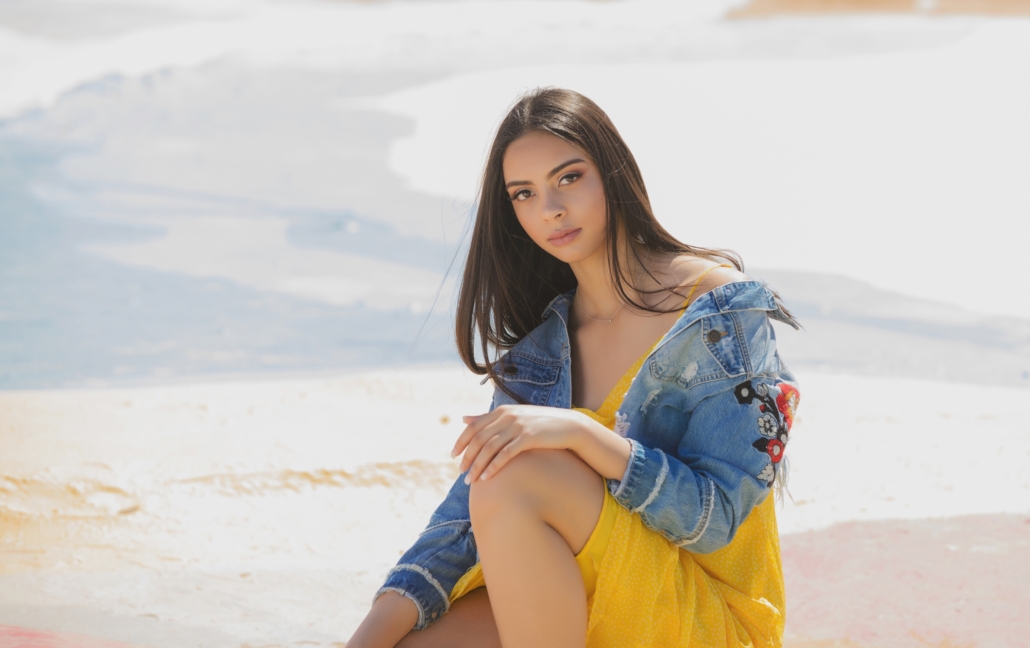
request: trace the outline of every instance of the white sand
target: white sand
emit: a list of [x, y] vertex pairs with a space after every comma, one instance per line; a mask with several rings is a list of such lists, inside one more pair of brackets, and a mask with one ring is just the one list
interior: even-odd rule
[[[596, 98], [621, 127], [645, 173], [660, 220], [685, 240], [740, 250], [751, 265], [835, 272], [972, 311], [1030, 316], [1016, 283], [1024, 274], [1025, 169], [1030, 167], [1030, 23], [1025, 20], [874, 18], [724, 22], [717, 14], [730, 3], [649, 1], [373, 3], [147, 0], [131, 16], [86, 1], [0, 7], [0, 116], [6, 137], [27, 137], [44, 159], [49, 147], [77, 147], [32, 187], [41, 200], [77, 217], [159, 227], [164, 239], [75, 241], [84, 250], [139, 273], [214, 278], [323, 303], [422, 308], [435, 292], [439, 274], [408, 259], [364, 259], [357, 275], [352, 251], [304, 248], [283, 236], [286, 214], [311, 209], [372, 222], [429, 244], [453, 243], [474, 188], [487, 138], [513, 96], [529, 86], [565, 83]], [[388, 568], [411, 543], [457, 473], [448, 455], [462, 415], [485, 410], [490, 390], [456, 367], [126, 389], [0, 392], [0, 623], [79, 633], [151, 646], [338, 645], [351, 633]], [[969, 583], [962, 561], [1024, 554], [1023, 522], [998, 515], [1030, 512], [1026, 389], [800, 372], [802, 403], [789, 451], [792, 494], [780, 511], [789, 587], [800, 593], [788, 635], [813, 639], [804, 646], [852, 646], [847, 634], [880, 627], [883, 613], [873, 606], [849, 607], [855, 600], [893, 600], [863, 583], [864, 569], [905, 571], [921, 546], [890, 535], [920, 528], [919, 540], [946, 538], [926, 554], [955, 559], [946, 579], [927, 564], [914, 572], [927, 588], [957, 591]], [[913, 342], [894, 300], [851, 314], [900, 330], [859, 334], [853, 321], [812, 331], [818, 345], [788, 356], [813, 363], [828, 356], [870, 374], [918, 365], [918, 375], [993, 375], [1017, 385], [1027, 373], [1022, 322], [984, 329], [991, 355], [938, 329]], [[853, 634], [869, 646], [918, 642], [937, 613], [954, 620], [960, 602], [895, 593], [922, 626], [882, 638]], [[1010, 605], [1006, 623], [1030, 594], [1012, 584], [1022, 572], [986, 573], [973, 590], [1000, 588]], [[83, 299], [108, 307], [97, 297], [124, 284], [80, 284]], [[964, 624], [970, 634], [935, 640], [941, 646], [965, 645], [978, 636], [976, 620]], [[880, 553], [890, 560], [848, 563], [841, 551]], [[534, 30], [512, 29], [511, 14], [533, 15]], [[368, 274], [389, 278], [391, 290], [371, 293]], [[113, 314], [95, 330], [139, 325]], [[125, 78], [63, 94], [114, 73]], [[991, 516], [992, 532], [977, 535], [978, 517]], [[329, 97], [328, 76], [348, 87]], [[56, 299], [48, 284], [25, 291]]]
[[[0, 624], [22, 624], [158, 646], [311, 643], [325, 646], [345, 639], [358, 623], [383, 575], [418, 533], [458, 472], [447, 452], [460, 431], [460, 415], [484, 411], [491, 391], [461, 369], [445, 368], [363, 373], [340, 377], [126, 389], [0, 393], [0, 518]], [[802, 404], [790, 447], [792, 496], [779, 512], [782, 533], [823, 528], [842, 521], [1029, 511], [1030, 481], [1024, 468], [1030, 454], [1030, 418], [1025, 409], [1025, 390], [901, 380], [802, 374]]]
[[[2, 547], [0, 554], [0, 623], [47, 621], [46, 627], [159, 645], [178, 645], [189, 628], [201, 628], [202, 645], [224, 645], [223, 633], [237, 642], [311, 640], [327, 644], [345, 637], [360, 618], [383, 574], [424, 524], [458, 472], [448, 453], [461, 413], [481, 410], [490, 393], [459, 371], [382, 372], [342, 378], [97, 391], [19, 392], [0, 394], [1, 483]], [[121, 634], [113, 615], [151, 619], [141, 635]]]

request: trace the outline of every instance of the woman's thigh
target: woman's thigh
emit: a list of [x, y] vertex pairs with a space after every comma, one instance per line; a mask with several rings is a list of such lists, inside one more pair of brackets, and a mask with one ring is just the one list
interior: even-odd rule
[[501, 644], [492, 611], [486, 587], [479, 587], [456, 600], [451, 606], [448, 612], [427, 629], [411, 631], [397, 644], [396, 648], [500, 648]]
[[[529, 450], [516, 456], [488, 480], [474, 482], [470, 491], [470, 506], [473, 510], [473, 525], [489, 523], [489, 516], [502, 511], [515, 500], [537, 509], [541, 517], [564, 538], [573, 554], [579, 553], [587, 542], [599, 519], [604, 499], [604, 482], [600, 475], [569, 450]], [[471, 647], [493, 648], [501, 646], [486, 587], [480, 587], [457, 599], [446, 614], [425, 630], [412, 631], [397, 644], [397, 648], [458, 648]]]
[[513, 504], [528, 506], [539, 513], [540, 517], [563, 537], [574, 555], [579, 553], [587, 542], [599, 519], [604, 500], [605, 483], [601, 476], [570, 450], [534, 449], [520, 453], [509, 461], [500, 471], [485, 481], [477, 481], [472, 484], [469, 496], [473, 527], [488, 523], [493, 515], [501, 514]]

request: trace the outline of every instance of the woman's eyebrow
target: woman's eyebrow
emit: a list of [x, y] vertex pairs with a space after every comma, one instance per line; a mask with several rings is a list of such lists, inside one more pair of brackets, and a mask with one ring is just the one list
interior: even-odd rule
[[[584, 162], [584, 160], [580, 158], [575, 158], [562, 163], [553, 169], [547, 174], [546, 178], [550, 179], [564, 168], [575, 163]], [[512, 186], [527, 185], [531, 185], [531, 181], [519, 180], [506, 183], [505, 188], [511, 188]]]
[[584, 160], [579, 158], [575, 158], [567, 161], [559, 165], [552, 170], [546, 175], [547, 179], [551, 179], [555, 175], [563, 169], [568, 166], [575, 163], [584, 162]]

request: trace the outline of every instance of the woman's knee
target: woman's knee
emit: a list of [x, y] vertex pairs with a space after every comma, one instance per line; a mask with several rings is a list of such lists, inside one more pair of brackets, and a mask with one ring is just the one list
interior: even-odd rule
[[570, 467], [573, 461], [581, 461], [566, 450], [533, 449], [521, 452], [507, 462], [500, 470], [485, 481], [479, 480], [472, 483], [470, 490], [470, 506], [474, 509], [491, 510], [493, 504], [511, 504], [513, 500], [528, 503], [539, 497], [541, 491], [546, 489], [546, 483], [555, 480], [562, 467]]
[[498, 472], [485, 481], [478, 480], [472, 484], [469, 497], [470, 508], [474, 527], [476, 519], [482, 521], [500, 511], [510, 511], [514, 507], [528, 507], [536, 511], [544, 518], [560, 517], [566, 509], [592, 502], [597, 504], [598, 510], [603, 497], [600, 476], [587, 464], [569, 450], [534, 449], [520, 453], [513, 458]]

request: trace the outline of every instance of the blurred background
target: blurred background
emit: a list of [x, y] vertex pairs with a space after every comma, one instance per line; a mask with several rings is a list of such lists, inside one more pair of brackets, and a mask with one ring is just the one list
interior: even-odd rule
[[790, 600], [788, 647], [1018, 646], [1030, 631], [1018, 608], [1030, 600], [1030, 416], [1030, 291], [1024, 285], [1030, 181], [1030, 0], [615, 0], [603, 1], [0, 0], [0, 646], [19, 645], [28, 628], [69, 643], [171, 646], [342, 645], [362, 617], [384, 573], [416, 535], [458, 471], [447, 455], [463, 414], [485, 411], [491, 392], [457, 363], [452, 330], [454, 300], [480, 173], [492, 132], [520, 91], [553, 84], [583, 92], [607, 111], [640, 162], [658, 219], [684, 242], [740, 252], [748, 273], [776, 287], [807, 331], [780, 330], [781, 352], [803, 382], [792, 491], [780, 514]]

